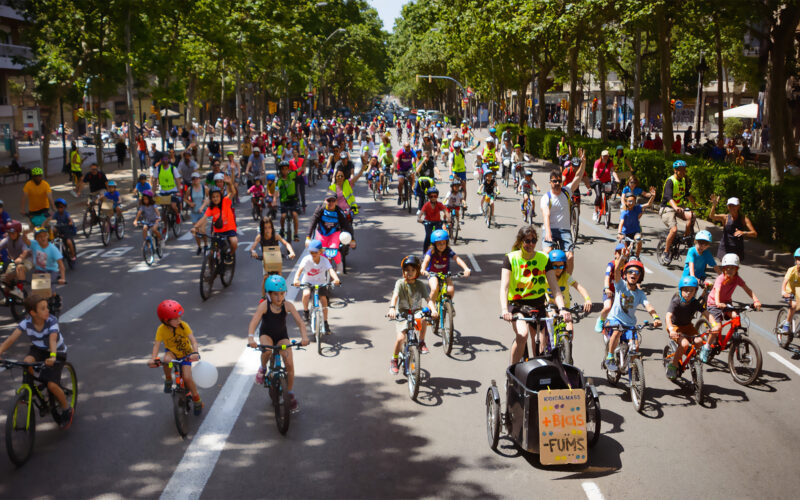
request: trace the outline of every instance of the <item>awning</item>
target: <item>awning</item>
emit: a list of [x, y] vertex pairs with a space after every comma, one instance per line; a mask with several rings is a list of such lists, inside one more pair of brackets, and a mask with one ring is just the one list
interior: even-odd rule
[[758, 104], [754, 103], [745, 105], [723, 111], [723, 117], [726, 118], [731, 117], [753, 119], [757, 118], [758, 114]]
[[160, 112], [161, 116], [168, 118], [173, 118], [182, 116], [181, 115], [181, 114], [175, 111], [168, 109], [161, 109]]

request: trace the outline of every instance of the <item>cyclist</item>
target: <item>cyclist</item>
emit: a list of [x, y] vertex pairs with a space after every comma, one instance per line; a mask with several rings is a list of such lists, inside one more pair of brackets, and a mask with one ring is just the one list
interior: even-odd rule
[[480, 171], [479, 177], [484, 175], [489, 171], [496, 173], [499, 168], [499, 162], [498, 153], [496, 149], [496, 139], [491, 136], [486, 138], [486, 144], [480, 156], [482, 163], [480, 166], [481, 173]]
[[703, 363], [707, 362], [711, 349], [714, 345], [722, 327], [722, 323], [726, 318], [737, 316], [737, 312], [724, 310], [729, 307], [735, 288], [739, 286], [752, 298], [754, 309], [761, 310], [761, 304], [754, 291], [750, 289], [738, 274], [740, 260], [737, 254], [731, 253], [725, 255], [721, 261], [722, 272], [716, 279], [707, 299], [707, 306], [710, 316], [709, 320], [711, 331], [708, 340], [700, 352], [700, 358]]
[[[141, 202], [138, 209], [137, 214], [133, 222], [135, 228], [141, 220], [143, 240], [146, 241], [148, 231], [152, 229], [152, 233], [156, 240], [156, 244], [158, 245], [162, 235], [158, 228], [161, 219], [159, 209], [157, 205], [155, 205], [153, 192], [149, 190], [145, 190], [142, 194]], [[166, 234], [167, 229], [165, 226], [164, 230]]]
[[[337, 287], [341, 283], [336, 271], [328, 258], [323, 255], [323, 246], [321, 240], [310, 240], [308, 247], [309, 254], [299, 261], [294, 278], [293, 286], [298, 287], [302, 284], [321, 285], [328, 283], [328, 276]], [[327, 334], [331, 332], [328, 322], [328, 300], [330, 293], [328, 288], [319, 289], [320, 303], [323, 310], [324, 327]], [[307, 288], [303, 290], [302, 300], [305, 322], [310, 320], [309, 304], [312, 293], [311, 289]]]
[[465, 192], [462, 188], [462, 182], [460, 178], [456, 177], [451, 182], [450, 189], [446, 195], [443, 202], [448, 212], [454, 212], [455, 217], [459, 217], [460, 211], [463, 207], [464, 212], [466, 212], [467, 208], [465, 196], [464, 197]]
[[571, 145], [568, 144], [564, 135], [562, 135], [560, 140], [557, 146], [557, 155], [559, 159], [560, 164], [569, 159], [570, 156], [572, 156], [572, 150]]
[[49, 214], [49, 209], [54, 205], [52, 191], [50, 185], [43, 178], [43, 169], [39, 167], [34, 167], [31, 171], [31, 179], [27, 181], [23, 187], [21, 203], [21, 214], [27, 214], [32, 220], [37, 216], [42, 219], [46, 218]]
[[225, 238], [230, 246], [229, 250], [224, 253], [224, 259], [226, 264], [230, 264], [234, 262], [235, 258], [235, 254], [238, 247], [237, 229], [236, 218], [232, 206], [235, 190], [229, 177], [227, 180], [230, 189], [228, 195], [223, 197], [222, 191], [216, 186], [212, 186], [209, 190], [208, 207], [203, 216], [198, 222], [194, 224], [191, 231], [196, 236], [198, 231], [205, 232], [205, 225], [208, 218], [212, 218], [212, 223], [214, 234]]
[[[510, 131], [506, 130], [505, 129], [504, 134], [503, 142], [500, 148], [499, 154], [500, 154], [502, 165], [502, 172], [501, 174], [504, 179], [507, 175], [511, 175], [511, 170], [510, 170], [512, 159], [512, 155], [514, 151], [511, 141], [511, 136], [505, 136], [505, 134]], [[506, 166], [506, 161], [508, 161], [510, 165]]]
[[269, 217], [274, 219], [278, 206], [279, 194], [276, 183], [277, 177], [274, 173], [270, 173], [266, 175], [265, 197], [265, 201]]
[[373, 154], [369, 159], [367, 166], [365, 167], [367, 184], [370, 191], [373, 189], [373, 182], [378, 183], [377, 187], [380, 188], [382, 179], [381, 167], [379, 163], [377, 154]]
[[261, 178], [257, 178], [254, 183], [248, 190], [251, 196], [251, 204], [253, 209], [256, 210], [258, 207], [259, 202], [265, 203], [266, 194], [266, 190], [263, 184]]
[[495, 198], [497, 197], [499, 188], [495, 179], [495, 171], [489, 170], [484, 173], [483, 181], [480, 185], [477, 194], [482, 195], [480, 204], [482, 212], [489, 211], [490, 221], [494, 216], [494, 206]]
[[13, 219], [7, 226], [6, 230], [7, 234], [0, 242], [0, 250], [7, 250], [8, 256], [8, 261], [3, 276], [3, 280], [9, 285], [12, 281], [12, 277], [16, 277], [18, 284], [18, 288], [17, 292], [11, 292], [17, 294], [21, 298], [23, 297], [20, 285], [24, 285], [26, 272], [31, 270], [33, 266], [32, 256], [29, 247], [30, 243], [22, 233], [22, 223]]
[[[413, 255], [402, 258], [401, 265], [403, 276], [395, 282], [388, 313], [389, 318], [396, 319], [398, 311], [405, 313], [414, 313], [424, 307], [428, 307], [433, 317], [438, 317], [438, 313], [433, 302], [430, 298], [430, 291], [423, 280], [419, 280], [421, 265], [419, 258]], [[406, 339], [407, 323], [398, 321], [395, 325], [396, 338], [393, 350], [393, 355], [390, 361], [390, 373], [395, 374], [399, 372], [398, 358], [400, 350]], [[420, 326], [419, 339], [421, 352], [428, 350], [424, 340], [427, 327], [427, 323], [423, 321]]]
[[[561, 172], [562, 178], [562, 186], [570, 185], [576, 176], [577, 170], [581, 163], [581, 159], [576, 156], [571, 159], [568, 164], [563, 167]], [[580, 192], [577, 185], [573, 195], [573, 202], [580, 203]], [[587, 189], [587, 194], [589, 194], [591, 187], [588, 177], [585, 174], [582, 179]]]
[[395, 159], [395, 168], [398, 178], [398, 197], [397, 206], [402, 205], [404, 194], [404, 178], [409, 181], [408, 186], [414, 186], [414, 177], [413, 164], [417, 157], [416, 153], [411, 147], [409, 142], [405, 141], [402, 148], [397, 152]]
[[550, 190], [543, 194], [540, 200], [540, 207], [542, 211], [543, 225], [543, 252], [547, 253], [558, 245], [566, 252], [568, 258], [566, 269], [572, 275], [574, 266], [574, 245], [570, 229], [572, 196], [583, 178], [586, 166], [585, 152], [579, 148], [581, 164], [570, 184], [562, 186], [562, 175], [558, 169], [553, 169], [550, 174]]
[[148, 190], [152, 190], [152, 186], [147, 180], [148, 178], [146, 174], [142, 173], [138, 177], [138, 182], [134, 186], [131, 192], [135, 192], [137, 199], [141, 199], [141, 195], [143, 191]]
[[328, 188], [328, 193], [333, 194], [337, 197], [337, 206], [352, 220], [353, 216], [359, 214], [359, 208], [356, 202], [351, 183], [355, 183], [361, 173], [349, 179], [346, 172], [336, 169], [333, 181]]
[[718, 275], [722, 270], [716, 263], [710, 249], [712, 241], [712, 236], [709, 231], [701, 230], [695, 236], [695, 245], [687, 251], [682, 277], [691, 276], [698, 279], [700, 286], [704, 285], [706, 278], [706, 273], [707, 267], [711, 266]]
[[77, 232], [74, 222], [70, 215], [66, 210], [67, 205], [66, 200], [62, 198], [55, 199], [56, 210], [54, 214], [48, 217], [43, 224], [44, 227], [48, 227], [50, 219], [56, 220], [56, 231], [64, 237], [65, 245], [69, 248], [72, 262], [75, 262], [77, 253], [75, 247], [73, 239]]
[[291, 219], [290, 224], [294, 223], [294, 241], [300, 241], [297, 233], [298, 229], [298, 200], [296, 188], [296, 172], [291, 170], [289, 163], [284, 161], [279, 164], [279, 177], [277, 184], [280, 199], [281, 217], [280, 221], [281, 225], [280, 234], [283, 238], [285, 234], [284, 226], [287, 216]]
[[[430, 301], [435, 302], [439, 293], [438, 278], [434, 275], [437, 273], [449, 273], [451, 260], [455, 260], [462, 269], [465, 277], [470, 275], [471, 271], [462, 258], [452, 251], [449, 245], [449, 234], [444, 229], [438, 229], [432, 232], [430, 239], [431, 245], [425, 253], [421, 266], [421, 274], [426, 277], [429, 277], [428, 283], [431, 290]], [[454, 286], [451, 278], [448, 277], [446, 281], [447, 293], [451, 299], [454, 297]], [[422, 352], [428, 352], [426, 347]]]
[[437, 229], [441, 229], [443, 223], [441, 215], [443, 211], [445, 222], [450, 223], [450, 213], [441, 202], [438, 201], [439, 193], [437, 187], [432, 187], [427, 190], [428, 200], [417, 213], [417, 219], [418, 223], [429, 222], [429, 224], [425, 224], [425, 235], [423, 245], [423, 253], [427, 252], [433, 230]]
[[691, 180], [687, 178], [686, 173], [687, 163], [682, 160], [676, 160], [673, 164], [673, 174], [665, 182], [662, 194], [661, 207], [659, 211], [662, 221], [669, 230], [666, 240], [665, 252], [669, 252], [678, 230], [677, 219], [686, 220], [685, 236], [692, 235], [695, 219], [693, 212], [682, 207], [688, 201], [694, 204], [694, 197], [689, 194], [691, 187]]
[[180, 202], [179, 194], [182, 189], [182, 178], [178, 174], [177, 168], [165, 162], [163, 156], [155, 173], [156, 183], [159, 196], [169, 196], [171, 199], [171, 207], [176, 216], [176, 225], [181, 223], [179, 204]]
[[703, 312], [705, 317], [709, 315], [704, 310], [703, 304], [695, 297], [700, 284], [699, 280], [693, 276], [683, 275], [679, 282], [679, 291], [672, 298], [665, 319], [669, 336], [677, 345], [676, 350], [671, 363], [667, 366], [666, 375], [670, 380], [676, 380], [678, 372], [678, 364], [689, 347], [693, 341], [698, 349], [702, 343], [702, 337], [697, 336], [698, 332], [692, 323], [694, 316], [699, 312]]
[[[529, 317], [533, 314], [541, 314], [545, 304], [545, 290], [548, 286], [553, 292], [553, 298], [563, 315], [565, 321], [571, 321], [571, 315], [565, 308], [564, 298], [558, 285], [558, 281], [547, 254], [536, 251], [537, 237], [534, 225], [520, 227], [511, 252], [504, 256], [501, 273], [500, 296], [501, 315], [505, 321], [512, 322], [516, 313]], [[511, 346], [510, 357], [511, 365], [519, 362], [523, 355], [530, 332], [536, 332], [536, 325], [520, 320], [512, 323], [515, 338]], [[540, 324], [538, 341], [543, 350], [545, 345], [544, 325]], [[539, 319], [544, 320], [543, 314]]]
[[532, 217], [536, 217], [535, 208], [535, 203], [533, 199], [534, 190], [538, 191], [539, 189], [532, 177], [533, 174], [531, 170], [526, 170], [524, 174], [524, 178], [520, 181], [517, 187], [517, 192], [522, 194], [521, 210], [524, 216], [526, 213], [526, 205], [529, 201], [532, 206]]
[[[323, 243], [323, 247], [329, 248], [339, 242], [331, 239], [333, 238], [338, 239], [338, 233], [345, 231], [351, 234], [352, 239], [349, 244], [350, 248], [356, 248], [356, 242], [351, 221], [336, 203], [337, 199], [335, 194], [329, 192], [325, 201], [321, 206], [317, 208], [312, 217], [308, 234], [306, 238], [306, 247], [314, 239], [318, 240]], [[341, 259], [337, 259], [337, 270], [341, 264]]]
[[103, 194], [103, 196], [99, 199], [98, 204], [98, 210], [102, 210], [102, 204], [104, 200], [109, 200], [112, 204], [112, 208], [113, 212], [121, 217], [122, 213], [120, 199], [120, 194], [117, 188], [116, 182], [114, 180], [110, 180], [107, 184], [107, 190]]
[[49, 242], [49, 232], [47, 228], [41, 227], [36, 227], [34, 234], [34, 241], [32, 241], [30, 246], [34, 268], [34, 272], [51, 274], [51, 282], [54, 288], [57, 277], [58, 284], [65, 284], [65, 269], [63, 260], [63, 256], [59, 250]]
[[[276, 247], [282, 244], [287, 249], [288, 258], [293, 260], [296, 256], [291, 243], [287, 241], [275, 232], [274, 225], [271, 219], [267, 217], [262, 217], [259, 222], [259, 231], [249, 249], [252, 259], [263, 259], [263, 252], [266, 247]], [[264, 289], [268, 276], [277, 273], [264, 271], [261, 285], [262, 295], [262, 299], [266, 299], [266, 293]], [[261, 254], [256, 253], [256, 246], [261, 245]]]
[[[565, 308], [571, 309], [571, 296], [569, 288], [572, 287], [576, 289], [584, 299], [583, 310], [587, 315], [591, 310], [592, 306], [592, 301], [587, 290], [565, 270], [566, 262], [566, 253], [558, 248], [550, 252], [548, 256], [550, 264], [554, 271], [557, 281], [559, 289], [562, 295]], [[569, 337], [573, 338], [574, 328], [572, 319], [566, 322], [566, 329], [569, 333]], [[553, 294], [548, 286], [546, 293], [546, 298], [548, 303], [555, 304]]]
[[655, 197], [655, 189], [651, 188], [650, 197], [646, 205], [636, 204], [636, 197], [634, 193], [630, 192], [624, 195], [624, 204], [620, 214], [620, 221], [618, 227], [617, 237], [620, 242], [626, 237], [637, 241], [635, 255], [638, 260], [641, 252], [642, 244], [640, 239], [642, 231], [640, 221], [645, 209], [649, 208], [653, 204]]
[[615, 289], [613, 305], [603, 327], [604, 333], [608, 340], [605, 362], [605, 366], [609, 371], [614, 372], [618, 369], [614, 355], [616, 348], [621, 340], [626, 341], [630, 340], [631, 331], [636, 325], [636, 310], [641, 304], [654, 320], [653, 324], [657, 328], [661, 326], [661, 321], [654, 307], [648, 302], [647, 297], [641, 286], [644, 276], [644, 266], [639, 260], [629, 260], [624, 266], [624, 274], [622, 267], [623, 261], [629, 257], [630, 253], [627, 248], [623, 248], [615, 263], [614, 275]]
[[[185, 202], [190, 208], [191, 224], [196, 224], [203, 216], [208, 197], [208, 188], [205, 184], [201, 182], [201, 176], [199, 172], [193, 172], [191, 175], [191, 183], [186, 192]], [[207, 250], [208, 247], [206, 234], [196, 234], [195, 239], [197, 245], [196, 256]]]
[[[63, 367], [67, 357], [67, 346], [60, 330], [57, 317], [51, 314], [48, 308], [47, 299], [36, 295], [32, 295], [25, 298], [23, 302], [28, 316], [20, 322], [11, 334], [0, 346], [0, 358], [19, 338], [24, 332], [32, 343], [23, 361], [24, 363], [46, 362], [40, 372], [38, 377], [46, 383], [48, 392], [58, 401], [61, 411], [55, 419], [61, 429], [68, 429], [72, 422], [74, 411], [59, 384]], [[29, 373], [33, 374], [33, 368], [28, 368]]]
[[465, 184], [467, 179], [466, 172], [466, 166], [465, 155], [462, 149], [462, 142], [457, 140], [452, 143], [453, 150], [450, 155], [449, 164], [452, 176], [459, 179]]
[[[189, 361], [199, 361], [200, 358], [198, 344], [192, 330], [186, 322], [181, 319], [184, 312], [183, 308], [176, 300], [163, 300], [157, 308], [157, 315], [161, 323], [157, 329], [151, 357], [151, 366], [159, 362], [159, 346], [163, 343], [165, 351], [161, 363], [165, 377], [163, 393], [169, 394], [172, 390], [172, 372], [169, 364], [174, 360], [189, 356]], [[193, 401], [194, 415], [200, 415], [204, 406], [192, 375], [191, 365], [181, 365], [181, 376], [190, 392]]]
[[608, 150], [603, 150], [599, 159], [595, 161], [592, 176], [592, 180], [591, 185], [595, 192], [594, 211], [592, 219], [596, 222], [599, 220], [602, 201], [602, 194], [605, 184], [612, 183], [612, 193], [614, 190], [614, 186], [619, 185], [620, 181], [618, 176], [615, 170], [613, 161], [610, 159]]
[[[788, 299], [789, 307], [789, 313], [786, 320], [780, 327], [784, 333], [789, 333], [791, 327], [790, 323], [797, 309], [797, 302], [800, 298], [800, 294], [795, 293], [800, 285], [800, 248], [797, 248], [794, 253], [795, 265], [791, 267], [786, 271], [781, 287], [781, 293], [783, 298]], [[796, 327], [800, 325], [793, 325]]]
[[515, 184], [516, 185], [520, 182], [524, 174], [523, 171], [523, 164], [525, 161], [525, 157], [521, 145], [518, 143], [514, 145], [514, 150], [511, 156], [511, 164], [514, 170], [512, 172]]

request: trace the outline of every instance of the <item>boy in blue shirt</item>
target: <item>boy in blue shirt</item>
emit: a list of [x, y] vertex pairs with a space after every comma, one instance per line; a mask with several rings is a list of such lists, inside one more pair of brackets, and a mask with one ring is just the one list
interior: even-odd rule
[[100, 201], [99, 209], [102, 209], [102, 202], [105, 200], [110, 200], [112, 203], [112, 209], [118, 216], [122, 215], [120, 199], [120, 194], [117, 190], [115, 181], [111, 180], [107, 184], [107, 189]]
[[76, 251], [74, 242], [74, 238], [77, 232], [74, 222], [66, 208], [67, 204], [65, 199], [59, 198], [54, 201], [56, 211], [44, 221], [43, 227], [49, 227], [49, 222], [51, 219], [56, 221], [56, 231], [61, 234], [70, 250], [73, 263], [76, 259]]
[[707, 267], [712, 267], [716, 273], [720, 274], [721, 270], [716, 263], [710, 249], [712, 241], [712, 234], [708, 231], [704, 230], [698, 232], [695, 237], [695, 245], [688, 250], [682, 275], [682, 277], [689, 276], [695, 277], [699, 281], [702, 291], [702, 287], [706, 278], [706, 273]]
[[141, 196], [143, 192], [148, 190], [152, 190], [151, 184], [147, 182], [147, 175], [143, 173], [139, 175], [138, 180], [134, 187], [134, 191], [136, 192], [137, 199], [141, 199]]
[[50, 274], [52, 279], [58, 275], [58, 284], [65, 284], [65, 269], [63, 261], [63, 256], [57, 248], [49, 242], [49, 232], [46, 228], [40, 227], [35, 230], [35, 239], [31, 243], [30, 248], [33, 256], [34, 272], [45, 273]]
[[618, 228], [618, 240], [622, 241], [625, 237], [638, 240], [636, 248], [636, 259], [640, 256], [642, 244], [640, 240], [641, 234], [640, 218], [642, 217], [644, 210], [652, 205], [655, 199], [655, 188], [651, 187], [649, 201], [644, 205], [636, 204], [636, 196], [632, 190], [624, 195], [624, 204], [620, 216], [620, 222]]

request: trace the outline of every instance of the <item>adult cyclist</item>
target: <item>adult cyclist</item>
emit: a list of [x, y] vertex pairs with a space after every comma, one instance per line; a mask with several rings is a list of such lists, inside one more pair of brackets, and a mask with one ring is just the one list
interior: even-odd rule
[[691, 180], [687, 178], [686, 173], [687, 163], [682, 160], [676, 160], [673, 164], [673, 175], [666, 180], [663, 189], [661, 207], [659, 211], [662, 221], [669, 230], [666, 241], [665, 251], [669, 252], [678, 230], [677, 222], [678, 218], [686, 222], [685, 235], [689, 237], [693, 232], [695, 217], [691, 210], [684, 208], [687, 201], [694, 203], [694, 197], [689, 194], [691, 187]]
[[408, 178], [410, 187], [414, 185], [414, 175], [413, 166], [417, 157], [416, 153], [411, 147], [409, 142], [405, 141], [402, 148], [398, 152], [395, 158], [395, 168], [398, 178], [398, 197], [397, 206], [403, 204], [404, 188], [404, 179]]
[[567, 263], [566, 270], [567, 274], [573, 274], [574, 262], [574, 244], [571, 233], [571, 214], [572, 194], [580, 186], [586, 166], [585, 151], [579, 150], [581, 163], [571, 183], [562, 187], [562, 173], [557, 169], [552, 170], [550, 174], [550, 189], [542, 195], [540, 202], [543, 220], [543, 252], [548, 253], [558, 245], [567, 253]]

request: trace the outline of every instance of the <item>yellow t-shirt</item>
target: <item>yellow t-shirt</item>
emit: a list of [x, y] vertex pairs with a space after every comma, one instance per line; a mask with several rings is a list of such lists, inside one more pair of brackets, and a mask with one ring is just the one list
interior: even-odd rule
[[[561, 276], [558, 277], [558, 284], [562, 294], [564, 300], [564, 304], [565, 308], [571, 308], [571, 297], [569, 287], [573, 285], [576, 281], [571, 275], [565, 272], [562, 272]], [[547, 301], [550, 303], [555, 303], [554, 298], [551, 293], [549, 287], [548, 288], [546, 294]]]
[[794, 294], [797, 287], [800, 287], [800, 272], [798, 272], [797, 266], [793, 266], [787, 270], [784, 280], [787, 280], [786, 288], [784, 288], [784, 293]]
[[156, 334], [156, 341], [164, 343], [166, 349], [173, 353], [178, 358], [183, 357], [193, 352], [193, 349], [189, 337], [193, 332], [186, 322], [181, 321], [180, 326], [175, 329], [165, 324], [161, 324], [158, 328]]
[[46, 181], [42, 180], [39, 185], [36, 185], [33, 180], [30, 180], [24, 185], [23, 190], [28, 197], [28, 209], [30, 212], [34, 212], [50, 208], [48, 195], [51, 191], [50, 185]]

